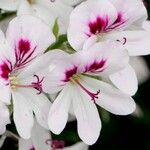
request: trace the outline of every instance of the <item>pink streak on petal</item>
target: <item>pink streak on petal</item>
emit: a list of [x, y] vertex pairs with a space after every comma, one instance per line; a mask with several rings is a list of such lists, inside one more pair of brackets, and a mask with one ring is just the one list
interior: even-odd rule
[[85, 72], [102, 72], [106, 63], [106, 60], [102, 59], [103, 60], [97, 61], [95, 60], [94, 62], [89, 65], [86, 66], [85, 69], [86, 67]]
[[106, 28], [108, 24], [108, 18], [106, 17], [102, 17], [98, 16], [95, 21], [91, 22], [89, 22], [89, 26], [90, 32], [92, 34], [102, 33], [101, 32], [105, 31]]
[[20, 39], [22, 40], [19, 41], [18, 48], [21, 54], [23, 54], [27, 53], [30, 49], [30, 42], [27, 40]]
[[8, 80], [9, 75], [12, 71], [12, 64], [9, 60], [5, 59], [7, 60], [3, 61], [2, 62], [0, 65], [0, 74], [1, 78], [5, 79], [3, 80]]
[[78, 70], [77, 66], [74, 66], [74, 67], [70, 69], [65, 71], [65, 79], [61, 81], [68, 82], [73, 75], [77, 74], [77, 68]]
[[36, 150], [33, 145], [29, 150]]
[[33, 55], [37, 47], [36, 45], [34, 48], [31, 48], [31, 44], [29, 39], [23, 39], [21, 38], [18, 42], [16, 47], [15, 48], [15, 52], [16, 62], [14, 66], [14, 69], [17, 70], [24, 68], [26, 64], [27, 64], [31, 61], [33, 60]]

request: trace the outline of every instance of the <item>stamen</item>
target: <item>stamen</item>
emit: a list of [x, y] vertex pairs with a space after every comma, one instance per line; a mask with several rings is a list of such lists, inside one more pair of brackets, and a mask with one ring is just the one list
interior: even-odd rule
[[100, 90], [99, 90], [95, 93], [90, 92], [90, 91], [83, 86], [78, 80], [74, 80], [81, 88], [82, 89], [90, 96], [92, 101], [95, 103], [96, 103], [96, 99], [98, 99], [98, 96], [100, 92]]
[[44, 79], [44, 77], [40, 80], [39, 76], [37, 75], [32, 76], [35, 77], [37, 81], [35, 82], [33, 82], [29, 85], [27, 85], [19, 84], [16, 77], [15, 76], [11, 77], [9, 77], [10, 83], [12, 89], [16, 89], [17, 87], [22, 88], [34, 88], [40, 92], [37, 93], [38, 95], [42, 93], [43, 89], [42, 91], [42, 83]]
[[127, 38], [125, 37], [124, 36], [122, 41], [120, 40], [115, 40], [118, 42], [122, 43], [122, 45], [125, 45], [127, 41]]

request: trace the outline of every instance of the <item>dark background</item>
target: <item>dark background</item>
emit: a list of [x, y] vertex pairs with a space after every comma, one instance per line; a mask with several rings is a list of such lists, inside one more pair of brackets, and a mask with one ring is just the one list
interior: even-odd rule
[[[129, 115], [131, 116], [125, 116], [123, 117], [105, 113], [107, 114], [105, 116], [101, 116], [103, 125], [102, 126], [102, 130], [99, 139], [96, 144], [90, 147], [90, 150], [150, 150], [150, 79], [141, 85], [140, 85], [137, 93], [134, 97], [134, 98], [136, 102], [141, 108], [143, 112], [143, 116], [139, 118]], [[79, 140], [78, 136], [75, 131], [76, 131], [76, 122], [73, 122], [68, 124], [64, 132], [59, 136], [52, 135], [54, 139], [59, 139], [64, 140], [66, 141], [66, 145], [70, 145], [74, 143]], [[4, 147], [0, 150], [13, 150], [17, 149], [17, 141], [9, 138], [5, 141]], [[145, 2], [148, 10], [149, 15], [150, 17], [150, 0], [146, 0]], [[148, 64], [148, 65], [150, 69], [150, 56], [149, 56], [144, 57], [144, 58]], [[8, 128], [14, 131], [15, 130], [13, 126], [9, 124]], [[108, 118], [109, 116], [109, 121], [105, 119], [103, 118]]]

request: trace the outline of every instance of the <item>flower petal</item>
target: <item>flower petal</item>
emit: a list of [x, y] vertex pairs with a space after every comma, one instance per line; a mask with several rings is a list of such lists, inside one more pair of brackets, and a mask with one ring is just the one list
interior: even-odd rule
[[[32, 58], [33, 58], [39, 54], [43, 53], [48, 47], [50, 45], [55, 41], [55, 38], [52, 32], [49, 27], [45, 24], [39, 19], [35, 17], [28, 15], [23, 15], [13, 19], [9, 24], [6, 34], [6, 38], [8, 42], [11, 47], [11, 51], [13, 48], [15, 56], [16, 48], [22, 55], [23, 51], [26, 55], [28, 53], [31, 59]], [[33, 50], [33, 54], [32, 52]]]
[[31, 138], [34, 146], [36, 148], [34, 149], [41, 150], [51, 150], [51, 149], [50, 145], [46, 144], [47, 139], [48, 140], [51, 140], [50, 131], [47, 130], [42, 127], [35, 121], [34, 126], [32, 130]]
[[17, 12], [17, 16], [24, 15], [30, 15], [34, 13], [33, 8], [32, 10], [32, 5], [30, 4], [28, 0], [20, 0], [19, 7], [18, 5]]
[[131, 95], [132, 97], [137, 91], [138, 87], [138, 83], [136, 74], [133, 68], [132, 68], [129, 64], [126, 68], [118, 72], [111, 75], [110, 74], [110, 79], [117, 88], [119, 88], [119, 89], [127, 94]]
[[125, 21], [124, 27], [126, 27], [133, 24], [137, 26], [141, 26], [144, 20], [146, 20], [147, 16], [147, 12], [142, 0], [131, 0], [133, 1], [128, 0], [124, 1], [125, 0], [109, 0], [115, 7], [116, 8], [118, 12], [122, 12], [123, 14], [123, 18], [125, 18], [126, 22]]
[[68, 113], [70, 106], [71, 102], [72, 90], [71, 86], [67, 85], [69, 86], [66, 86], [55, 100], [50, 110], [49, 115], [48, 123], [51, 131], [55, 134], [60, 134], [62, 132], [66, 125], [68, 118]]
[[[77, 53], [76, 54], [76, 59], [81, 61], [80, 66], [84, 65], [85, 70], [87, 70], [84, 72], [88, 72], [92, 74], [97, 74], [101, 75], [104, 74], [106, 75], [114, 73], [122, 69], [128, 64], [129, 58], [127, 51], [124, 48], [121, 44], [117, 42], [106, 41], [104, 42], [99, 42], [94, 44], [86, 50], [81, 51]], [[95, 65], [94, 63], [99, 63], [99, 65], [97, 64]], [[122, 63], [118, 63], [120, 62], [121, 59], [122, 61]], [[103, 63], [100, 63], [101, 62]], [[93, 67], [90, 67], [91, 66]], [[94, 67], [95, 66], [97, 67]]]
[[14, 92], [12, 92], [13, 102], [14, 109], [13, 112], [13, 116], [16, 127], [18, 132], [21, 137], [25, 139], [29, 139], [31, 135], [31, 130], [33, 126], [33, 114], [30, 104], [29, 106], [29, 102], [27, 100], [26, 95], [22, 95], [18, 90]]
[[150, 21], [146, 20], [148, 21], [146, 21], [143, 23], [143, 27], [146, 31], [150, 32]]
[[19, 0], [1, 0], [0, 4], [0, 8], [6, 10], [12, 11], [16, 10], [19, 3]]
[[[90, 29], [89, 23], [96, 21], [94, 20], [100, 17], [104, 21], [101, 26], [106, 26], [107, 23], [107, 26], [111, 25], [117, 18], [117, 12], [114, 6], [107, 0], [103, 1], [98, 0], [92, 1], [94, 0], [89, 0], [84, 2], [75, 8], [72, 12], [70, 18], [70, 22], [68, 32], [68, 38], [69, 42], [74, 49], [77, 50], [81, 50], [85, 41], [89, 38], [89, 36], [92, 36], [90, 32], [90, 35], [89, 35]], [[107, 9], [108, 8], [110, 9]]]
[[139, 85], [140, 84], [141, 84], [147, 80], [149, 79], [150, 75], [150, 71], [148, 65], [145, 60], [144, 58], [140, 57], [133, 57], [130, 59], [130, 63], [131, 65], [134, 69], [136, 73]]
[[96, 107], [96, 106], [87, 94], [85, 91], [83, 91], [75, 86], [74, 88], [73, 99], [73, 105], [74, 113], [77, 119], [78, 128], [78, 132], [79, 136], [86, 144], [90, 145], [94, 144], [97, 140], [100, 134], [101, 127], [101, 123], [97, 108]]
[[[64, 85], [66, 85], [67, 82], [63, 81], [66, 80], [66, 71], [68, 71], [68, 70], [73, 68], [75, 66], [73, 62], [72, 57], [70, 57], [70, 55], [66, 53], [62, 53], [61, 51], [57, 54], [61, 54], [56, 56], [59, 56], [57, 57], [53, 57], [58, 59], [54, 59], [50, 62], [49, 67], [49, 71], [45, 78], [44, 77], [43, 86], [43, 91], [50, 94], [54, 94], [58, 92], [62, 89], [63, 89]], [[56, 55], [57, 53], [59, 51], [56, 51]]]
[[83, 77], [88, 79], [83, 80], [88, 83], [87, 84], [89, 87], [93, 87], [93, 89], [98, 90], [100, 90], [100, 94], [98, 100], [96, 100], [96, 102], [97, 104], [105, 109], [110, 112], [117, 115], [127, 115], [132, 113], [133, 112], [134, 112], [136, 104], [135, 103], [133, 99], [128, 95], [115, 88], [107, 83], [94, 79], [87, 77]]
[[30, 106], [32, 109], [39, 124], [45, 128], [48, 129], [48, 122], [47, 124], [48, 114], [50, 109], [51, 103], [45, 95], [41, 93], [42, 94], [38, 94], [37, 95], [38, 91], [34, 89], [20, 89], [20, 93], [23, 95], [26, 95], [27, 97], [27, 99], [30, 104]]
[[27, 77], [32, 76], [35, 74], [39, 74], [44, 76], [47, 75], [47, 72], [49, 68], [49, 66], [51, 63], [52, 62], [57, 59], [56, 58], [59, 60], [60, 59], [66, 55], [66, 53], [61, 50], [52, 50], [54, 51], [50, 51], [42, 55], [41, 55], [32, 61], [33, 62], [29, 65], [21, 72], [20, 73], [18, 76], [19, 79], [21, 80], [25, 78], [29, 78]]
[[29, 149], [33, 148], [32, 140], [30, 139], [26, 139], [20, 138], [19, 141], [19, 150], [31, 150]]
[[0, 101], [0, 119], [1, 117], [0, 126], [0, 135], [4, 134], [4, 133], [6, 130], [6, 125], [10, 123], [10, 118], [9, 120], [10, 114], [9, 116], [9, 111], [6, 105]]
[[[69, 16], [71, 12], [73, 9], [72, 7], [63, 3], [62, 0], [53, 1], [47, 0], [40, 0], [34, 7], [37, 12], [37, 14], [40, 14], [41, 12], [38, 12], [38, 11], [40, 7], [42, 12], [43, 10], [45, 12], [46, 9], [48, 11], [46, 12], [53, 15], [55, 20], [58, 19], [59, 29], [59, 34], [65, 34], [68, 27], [69, 20]], [[51, 19], [52, 18], [44, 18], [47, 20], [45, 20], [47, 23], [48, 19], [50, 23]], [[40, 6], [44, 6], [43, 8]], [[42, 18], [44, 19], [43, 16]]]
[[1, 101], [7, 104], [10, 104], [11, 96], [11, 92], [10, 87], [5, 85], [6, 84], [0, 83], [0, 101]]
[[128, 51], [130, 56], [135, 56], [146, 55], [150, 54], [150, 41], [149, 43], [150, 37], [148, 32], [143, 30], [133, 30], [135, 31], [131, 30], [133, 31], [124, 31], [111, 34], [107, 35], [107, 37], [112, 39], [115, 40], [120, 41], [125, 47]]

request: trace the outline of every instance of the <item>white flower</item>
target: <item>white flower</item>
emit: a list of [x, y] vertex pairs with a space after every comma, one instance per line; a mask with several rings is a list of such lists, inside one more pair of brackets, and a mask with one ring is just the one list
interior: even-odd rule
[[92, 1], [94, 0], [88, 0], [82, 3], [73, 10], [70, 17], [70, 23], [68, 31], [68, 39], [73, 48], [77, 50], [82, 50], [84, 44], [89, 45], [97, 41], [104, 41], [108, 39], [115, 41], [121, 42], [125, 47], [128, 51], [130, 56], [145, 55], [150, 54], [150, 41], [149, 43], [150, 38], [149, 33], [142, 28], [143, 21], [145, 21], [147, 17], [147, 12], [145, 7], [142, 1], [140, 0], [131, 0], [133, 1], [128, 0], [124, 1], [125, 0], [107, 0], [103, 1], [99, 0]]
[[67, 5], [60, 0], [1, 0], [0, 3], [0, 8], [4, 9], [5, 10], [17, 10], [17, 14], [19, 15], [26, 14], [31, 14], [39, 17], [45, 21], [51, 27], [53, 27], [55, 21], [58, 17], [58, 21], [60, 28], [60, 33], [62, 34], [66, 33], [66, 30], [68, 26], [69, 16], [73, 8], [71, 6]]
[[[119, 115], [126, 115], [132, 113], [135, 109], [135, 104], [133, 100], [130, 96], [125, 94], [113, 86], [111, 84], [108, 79], [109, 75], [116, 72], [125, 67], [128, 63], [129, 58], [127, 52], [123, 48], [121, 44], [117, 42], [114, 43], [110, 42], [105, 43], [98, 43], [94, 45], [87, 50], [78, 52], [72, 55], [68, 55], [65, 53], [57, 51], [59, 58], [58, 60], [53, 60], [50, 64], [49, 70], [49, 74], [44, 78], [46, 78], [43, 84], [43, 90], [46, 92], [51, 94], [56, 92], [62, 90], [54, 102], [50, 110], [48, 123], [49, 123], [50, 130], [56, 134], [59, 134], [65, 127], [68, 119], [68, 115], [69, 109], [73, 109], [73, 111], [77, 119], [78, 125], [78, 133], [81, 139], [86, 143], [90, 145], [96, 142], [96, 141], [99, 136], [101, 128], [101, 123], [97, 109], [95, 104], [99, 105], [112, 113]], [[89, 77], [95, 75], [99, 76], [101, 80], [93, 79], [95, 78]]]
[[0, 119], [1, 117], [0, 126], [0, 135], [1, 135], [5, 132], [6, 128], [6, 125], [10, 123], [9, 115], [9, 111], [6, 105], [0, 101]]
[[39, 72], [40, 68], [40, 64], [38, 64], [38, 56], [44, 53], [47, 47], [55, 41], [55, 38], [48, 26], [43, 23], [42, 21], [37, 18], [28, 15], [24, 15], [26, 16], [17, 17], [13, 19], [10, 23], [8, 28], [6, 32], [6, 39], [1, 31], [0, 34], [0, 39], [1, 37], [0, 46], [0, 100], [5, 103], [10, 104], [12, 96], [13, 108], [13, 117], [18, 133], [24, 138], [29, 138], [31, 130], [33, 126], [33, 111], [39, 123], [47, 129], [47, 113], [49, 109], [51, 104], [47, 98], [42, 92], [42, 83], [44, 79], [44, 75]]
[[[27, 140], [26, 140], [22, 138], [20, 138], [19, 143], [19, 150], [53, 150], [54, 145], [55, 146], [55, 150], [62, 150], [60, 149], [67, 150], [88, 150], [88, 146], [82, 142], [78, 142], [78, 143], [74, 145], [69, 147], [65, 147], [64, 149], [63, 145], [64, 146], [62, 141], [53, 141], [51, 140], [51, 136], [49, 131], [43, 128], [42, 128], [36, 121], [32, 130], [31, 138]], [[59, 148], [59, 146], [62, 146], [62, 148]]]

